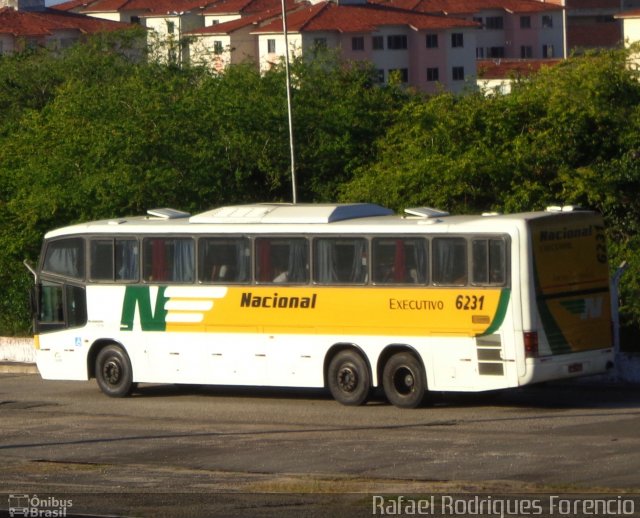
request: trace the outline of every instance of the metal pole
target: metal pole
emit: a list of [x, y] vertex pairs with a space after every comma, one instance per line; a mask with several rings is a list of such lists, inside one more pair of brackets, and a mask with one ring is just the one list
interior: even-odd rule
[[286, 80], [287, 100], [288, 120], [289, 132], [290, 154], [292, 193], [292, 200], [294, 204], [297, 203], [297, 197], [295, 161], [294, 145], [291, 96], [291, 87], [289, 63], [289, 51], [287, 27], [286, 15], [285, 0], [281, 0], [282, 12], [283, 31], [285, 47], [285, 62]]

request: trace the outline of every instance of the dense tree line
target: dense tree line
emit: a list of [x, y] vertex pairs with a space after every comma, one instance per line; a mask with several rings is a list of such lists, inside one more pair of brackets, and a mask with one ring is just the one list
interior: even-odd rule
[[[516, 83], [510, 96], [471, 91], [462, 95], [441, 94], [428, 97], [395, 85], [376, 87], [372, 67], [344, 63], [331, 54], [293, 63], [292, 74], [298, 193], [299, 201], [372, 201], [400, 210], [407, 206], [430, 205], [456, 212], [537, 210], [551, 204], [577, 204], [602, 210], [609, 225], [611, 266], [625, 259], [632, 265], [623, 279], [623, 315], [631, 328], [640, 325], [638, 237], [640, 210], [635, 198], [640, 186], [640, 87], [636, 73], [626, 66], [627, 53], [620, 51], [581, 56]], [[252, 66], [234, 66], [221, 76], [202, 68], [171, 66], [147, 60], [132, 60], [118, 50], [125, 47], [102, 36], [59, 55], [37, 52], [0, 58], [0, 284], [0, 335], [29, 332], [27, 296], [30, 278], [21, 260], [36, 261], [43, 233], [52, 228], [83, 220], [143, 213], [150, 207], [169, 206], [193, 212], [229, 203], [290, 200], [289, 151], [284, 72], [280, 66], [261, 76]]]

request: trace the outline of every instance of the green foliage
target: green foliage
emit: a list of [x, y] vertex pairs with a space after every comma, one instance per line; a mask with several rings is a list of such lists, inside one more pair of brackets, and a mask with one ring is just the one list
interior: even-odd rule
[[[251, 65], [235, 65], [220, 75], [199, 67], [180, 67], [152, 59], [136, 46], [136, 32], [125, 36], [103, 35], [58, 55], [36, 52], [0, 58], [0, 281], [5, 289], [0, 297], [0, 334], [28, 333], [27, 291], [31, 280], [21, 260], [36, 261], [44, 231], [78, 221], [140, 213], [160, 205], [195, 211], [230, 203], [291, 199], [289, 148], [284, 67], [280, 64], [262, 75]], [[400, 210], [408, 206], [429, 205], [459, 213], [540, 209], [549, 204], [579, 204], [601, 210], [609, 224], [612, 267], [626, 259], [631, 266], [623, 278], [622, 297], [625, 322], [640, 328], [640, 259], [636, 252], [639, 244], [640, 208], [633, 194], [640, 191], [640, 85], [623, 52], [606, 52], [574, 58], [515, 83], [509, 96], [470, 91], [462, 95], [443, 93], [429, 97], [396, 86], [376, 86], [374, 69], [367, 65], [343, 62], [337, 55], [318, 51], [312, 60], [296, 59], [291, 65], [293, 114], [299, 201], [372, 201]]]
[[597, 53], [570, 59], [555, 67], [545, 69], [531, 78], [517, 82], [509, 96], [471, 92], [461, 97], [445, 94], [425, 99], [416, 98], [401, 108], [394, 124], [375, 145], [376, 161], [357, 170], [353, 180], [342, 186], [341, 198], [374, 201], [399, 209], [407, 206], [429, 205], [459, 213], [493, 210], [508, 212], [537, 209], [554, 204], [576, 204], [597, 209], [603, 213], [609, 228], [611, 266], [615, 269], [624, 259], [631, 265], [622, 280], [621, 297], [623, 316], [628, 324], [640, 328], [640, 303], [637, 296], [640, 286], [640, 260], [637, 252], [639, 243], [640, 207], [634, 194], [640, 191], [640, 86], [637, 73], [626, 65], [629, 55], [623, 51]]

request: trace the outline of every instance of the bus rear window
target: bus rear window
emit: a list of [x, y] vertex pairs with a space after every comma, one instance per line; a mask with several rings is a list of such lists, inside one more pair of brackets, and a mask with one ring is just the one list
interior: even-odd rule
[[68, 238], [49, 242], [47, 246], [43, 266], [43, 271], [54, 274], [79, 279], [84, 278], [85, 267], [84, 242], [83, 238]]

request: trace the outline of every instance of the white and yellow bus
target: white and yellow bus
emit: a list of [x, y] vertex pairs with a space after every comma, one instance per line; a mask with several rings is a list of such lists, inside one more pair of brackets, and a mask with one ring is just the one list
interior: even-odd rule
[[102, 392], [114, 397], [129, 395], [139, 382], [292, 387], [326, 387], [340, 404], [362, 405], [374, 388], [382, 387], [389, 402], [401, 407], [417, 407], [429, 391], [484, 391], [604, 372], [613, 366], [609, 282], [603, 221], [592, 211], [561, 209], [507, 215], [455, 216], [428, 208], [407, 209], [405, 216], [373, 204], [260, 204], [217, 208], [194, 216], [171, 209], [151, 210], [147, 216], [98, 221], [58, 229], [46, 234], [36, 274], [34, 303], [36, 361], [43, 379], [87, 380], [95, 377]]

